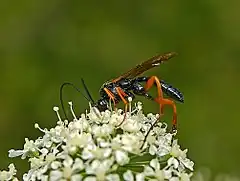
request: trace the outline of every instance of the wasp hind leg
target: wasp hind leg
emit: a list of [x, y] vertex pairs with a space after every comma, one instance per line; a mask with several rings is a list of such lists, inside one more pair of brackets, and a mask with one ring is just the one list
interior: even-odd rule
[[174, 102], [175, 101], [173, 101], [169, 99], [163, 98], [159, 98], [161, 99], [155, 99], [155, 101], [161, 105], [161, 110], [163, 113], [163, 107], [164, 109], [165, 105], [169, 105], [172, 106], [173, 110], [172, 126], [172, 131], [178, 130], [177, 129], [177, 115], [176, 106]]
[[[160, 115], [163, 115], [163, 110], [166, 104], [172, 106], [173, 110], [172, 128], [172, 130], [176, 130], [177, 128], [177, 115], [175, 102], [169, 99], [163, 98], [163, 92], [162, 92], [160, 80], [155, 76], [151, 76], [153, 77], [140, 77], [136, 80], [139, 82], [146, 82], [146, 84], [144, 88], [145, 92], [144, 96], [149, 99], [151, 99], [158, 103], [160, 107]], [[157, 88], [157, 92], [158, 94], [157, 98], [154, 98], [150, 96], [150, 95], [146, 93], [154, 84]]]
[[[149, 77], [145, 77], [139, 77], [135, 79], [135, 84], [134, 82], [133, 90], [134, 94], [141, 96], [143, 96], [148, 99], [155, 101], [158, 103], [161, 98], [163, 98], [163, 95], [160, 82], [158, 78], [155, 76]], [[154, 85], [156, 85], [158, 90], [158, 97], [156, 98], [153, 97], [149, 94], [146, 92]], [[140, 83], [141, 82], [146, 82], [146, 84], [144, 88]], [[161, 106], [161, 103], [160, 105], [160, 112], [161, 116], [163, 114]]]

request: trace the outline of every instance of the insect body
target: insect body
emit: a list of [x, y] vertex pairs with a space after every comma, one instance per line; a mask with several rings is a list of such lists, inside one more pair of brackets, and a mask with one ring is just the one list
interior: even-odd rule
[[[82, 82], [88, 97], [87, 97], [76, 87], [70, 83], [65, 83], [61, 85], [60, 92], [60, 97], [62, 108], [66, 117], [66, 113], [63, 105], [62, 92], [63, 88], [67, 85], [71, 86], [79, 92], [88, 100], [92, 103], [93, 106], [99, 109], [99, 111], [105, 111], [108, 107], [109, 100], [115, 105], [121, 101], [123, 101], [125, 105], [125, 111], [127, 110], [128, 100], [130, 96], [133, 100], [136, 95], [145, 97], [146, 98], [152, 100], [156, 102], [160, 105], [160, 114], [163, 114], [163, 109], [165, 105], [170, 105], [173, 109], [173, 118], [172, 122], [173, 126], [173, 129], [176, 129], [177, 123], [177, 117], [176, 108], [175, 104], [173, 100], [179, 101], [180, 102], [184, 102], [184, 98], [182, 94], [178, 89], [174, 87], [162, 80], [160, 80], [155, 76], [148, 77], [144, 76], [140, 76], [141, 74], [150, 69], [158, 66], [162, 63], [168, 60], [176, 55], [175, 51], [174, 52], [166, 53], [162, 55], [158, 55], [151, 58], [136, 66], [120, 76], [104, 83], [100, 89], [100, 98], [98, 101], [94, 102], [88, 90], [86, 85], [82, 78]], [[157, 86], [157, 97], [154, 97], [147, 92], [153, 86]], [[163, 97], [163, 93], [169, 97], [172, 99], [165, 98]], [[143, 87], [142, 83], [146, 83]]]
[[[146, 97], [147, 99], [154, 100], [154, 99], [146, 90], [145, 92], [144, 86], [140, 83], [145, 82], [145, 83], [148, 81], [149, 77], [136, 77], [138, 78], [131, 79], [125, 78], [120, 81], [116, 83], [110, 82], [106, 82], [100, 89], [100, 96], [101, 98], [96, 102], [95, 106], [101, 111], [108, 109], [109, 97], [109, 96], [105, 91], [104, 89], [108, 89], [112, 94], [113, 92], [114, 99], [116, 104], [122, 101], [116, 89], [118, 87], [120, 87], [125, 94], [133, 99], [135, 98], [135, 95], [142, 96]], [[161, 88], [164, 94], [175, 100], [183, 103], [184, 102], [184, 98], [181, 92], [176, 88], [167, 83], [163, 80], [160, 80]]]
[[[117, 78], [104, 83], [100, 89], [100, 99], [93, 105], [101, 111], [108, 109], [109, 98], [114, 105], [115, 105], [122, 100], [127, 107], [128, 99], [126, 98], [131, 97], [133, 100], [135, 97], [135, 95], [143, 96], [160, 104], [160, 113], [163, 114], [163, 109], [165, 105], [171, 105], [173, 108], [173, 128], [175, 129], [177, 124], [177, 120], [176, 109], [175, 103], [171, 99], [163, 98], [163, 93], [164, 93], [173, 99], [180, 102], [184, 102], [184, 98], [182, 94], [178, 89], [174, 87], [162, 80], [161, 81], [155, 76], [148, 77], [144, 76], [139, 76], [144, 72], [150, 69], [158, 66], [165, 61], [166, 61], [175, 56], [177, 54], [174, 52], [169, 52], [171, 53], [166, 53], [162, 55], [158, 55], [151, 58], [138, 65], [132, 69], [131, 69]], [[148, 90], [154, 85], [158, 88], [158, 96], [155, 98], [148, 93]], [[145, 86], [141, 85], [145, 82]]]

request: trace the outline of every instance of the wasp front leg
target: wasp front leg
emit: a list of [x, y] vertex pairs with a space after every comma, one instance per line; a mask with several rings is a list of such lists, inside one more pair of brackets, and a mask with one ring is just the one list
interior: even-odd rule
[[116, 98], [112, 92], [108, 89], [106, 87], [104, 88], [103, 89], [108, 96], [111, 102], [112, 101], [114, 105], [114, 108], [116, 108]]
[[125, 105], [125, 112], [127, 112], [128, 100], [125, 99], [127, 98], [128, 99], [130, 96], [133, 100], [135, 98], [134, 94], [119, 87], [116, 87], [116, 90], [118, 95]]
[[116, 90], [118, 95], [125, 105], [125, 108], [124, 117], [122, 121], [118, 126], [121, 126], [122, 124], [126, 119], [127, 112], [128, 108], [128, 101], [124, 98], [128, 97], [127, 98], [131, 97], [132, 98], [136, 97], [130, 92], [126, 92], [128, 91], [121, 89], [123, 88], [117, 87], [116, 86]]

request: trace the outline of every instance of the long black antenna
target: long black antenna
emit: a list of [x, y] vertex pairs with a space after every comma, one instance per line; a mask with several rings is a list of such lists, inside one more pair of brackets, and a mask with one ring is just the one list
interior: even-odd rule
[[92, 104], [94, 104], [94, 101], [85, 83], [82, 77], [81, 79], [82, 83], [87, 94], [89, 99], [90, 99]]
[[[91, 95], [89, 98], [84, 95], [81, 90], [77, 88], [74, 84], [66, 82], [67, 83], [63, 83], [60, 88], [60, 101], [62, 109], [64, 113], [65, 119], [67, 119], [67, 117], [63, 102], [63, 88], [67, 86], [71, 86], [72, 87], [80, 93], [81, 93], [84, 98], [90, 102], [91, 100], [92, 102]], [[90, 95], [89, 93], [88, 97]]]

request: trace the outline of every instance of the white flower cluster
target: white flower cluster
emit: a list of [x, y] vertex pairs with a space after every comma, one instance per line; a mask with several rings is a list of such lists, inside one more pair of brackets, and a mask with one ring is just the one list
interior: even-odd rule
[[[148, 114], [146, 117], [142, 112], [142, 106], [139, 102], [132, 111], [131, 106], [128, 112], [125, 113], [120, 109], [113, 111], [106, 110], [105, 112], [100, 113], [96, 108], [90, 107], [90, 113], [82, 114], [79, 119], [75, 116], [72, 104], [70, 106], [74, 119], [70, 122], [61, 119], [57, 107], [54, 108], [59, 119], [57, 123], [56, 127], [49, 129], [41, 129], [38, 124], [34, 126], [45, 134], [34, 141], [26, 138], [23, 150], [9, 150], [9, 157], [21, 156], [22, 159], [27, 159], [30, 163], [30, 170], [23, 177], [24, 181], [46, 180], [55, 181], [118, 181], [122, 180], [129, 181], [143, 181], [147, 180], [152, 181], [162, 181], [166, 180], [175, 181], [189, 181], [192, 174], [194, 163], [186, 157], [187, 150], [182, 151], [179, 146], [176, 139], [174, 139], [175, 133], [168, 132], [167, 125], [159, 120], [159, 115]], [[14, 177], [15, 171], [10, 171], [4, 175], [10, 175]], [[2, 171], [0, 177], [4, 178]]]
[[14, 164], [11, 164], [8, 166], [9, 170], [10, 171], [4, 171], [6, 170], [0, 171], [0, 181], [4, 180], [9, 181], [7, 180], [17, 181], [19, 180], [15, 177], [14, 177], [16, 174], [17, 170], [15, 168]]

